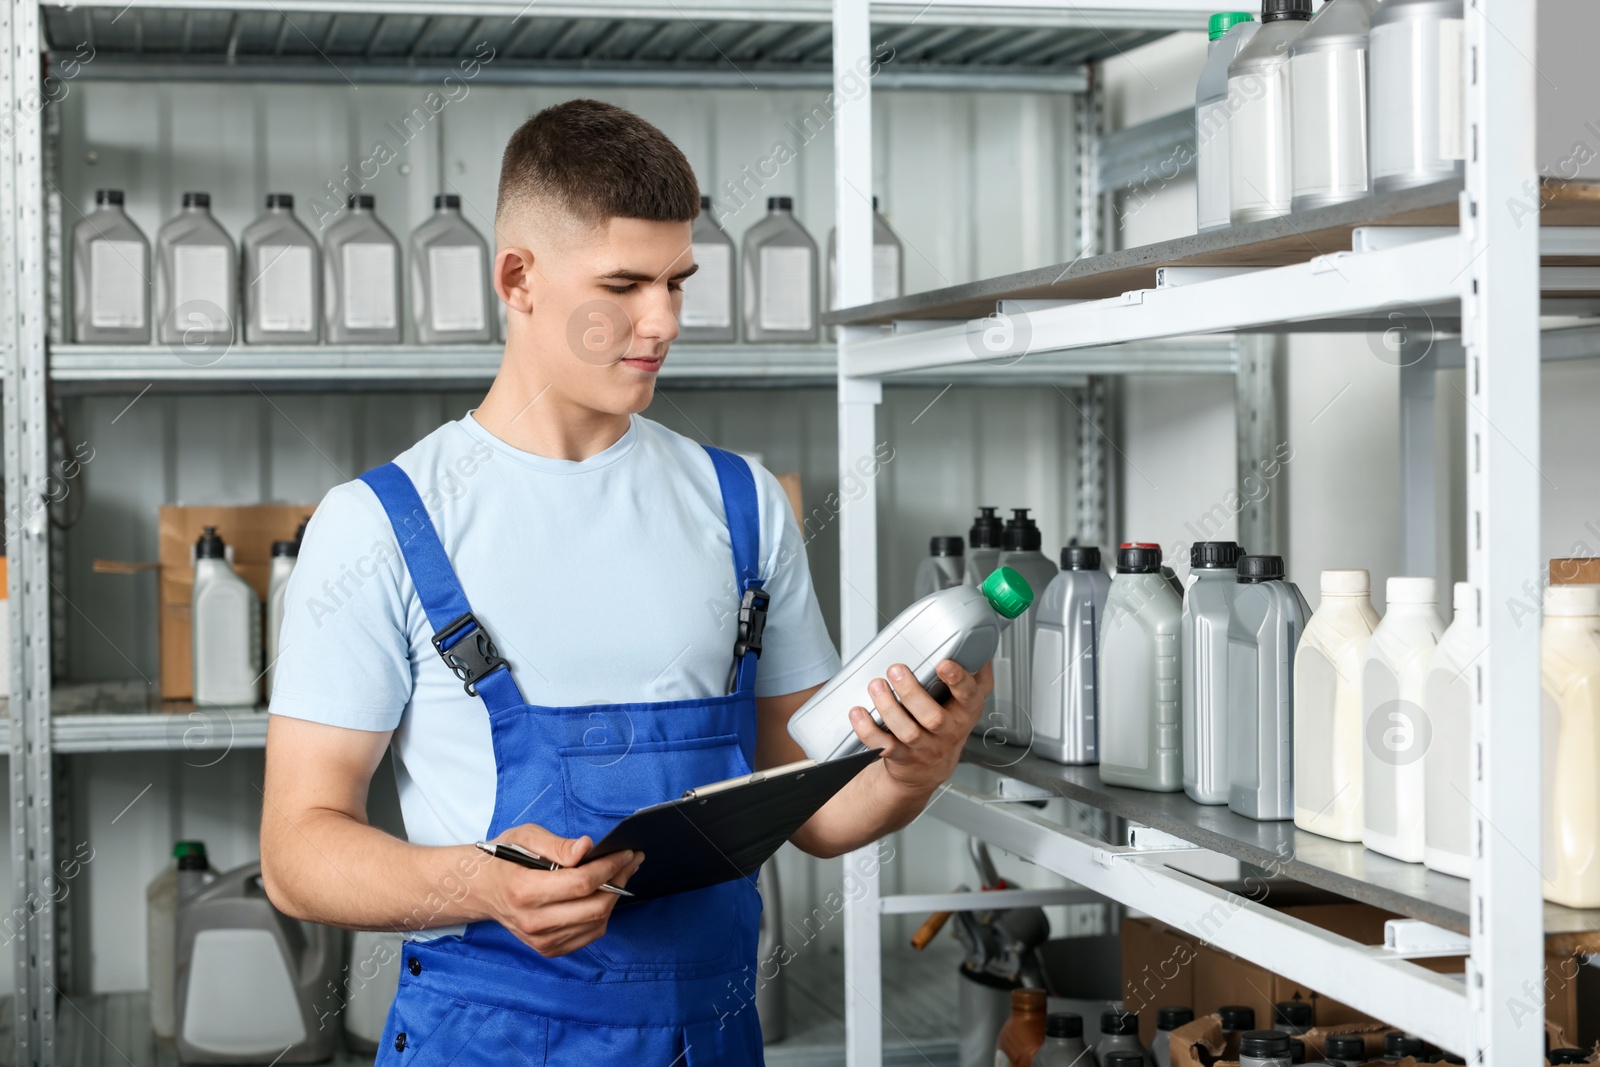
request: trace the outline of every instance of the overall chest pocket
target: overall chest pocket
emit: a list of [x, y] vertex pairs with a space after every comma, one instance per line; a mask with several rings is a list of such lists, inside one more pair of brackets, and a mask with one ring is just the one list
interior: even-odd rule
[[[614, 909], [605, 934], [586, 948], [610, 971], [681, 975], [712, 974], [754, 962], [760, 900], [752, 883], [739, 880], [638, 904], [622, 902]], [[567, 747], [560, 749], [568, 836], [587, 834], [597, 841], [616, 823], [639, 808], [675, 799], [691, 788], [751, 772], [735, 733], [685, 739]], [[652, 861], [647, 847], [645, 864]]]

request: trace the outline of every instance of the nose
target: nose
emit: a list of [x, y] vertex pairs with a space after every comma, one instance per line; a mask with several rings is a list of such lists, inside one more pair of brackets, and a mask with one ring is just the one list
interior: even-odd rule
[[675, 295], [666, 282], [662, 282], [646, 287], [642, 300], [638, 307], [638, 315], [634, 323], [635, 337], [650, 343], [669, 343], [678, 337], [679, 329]]

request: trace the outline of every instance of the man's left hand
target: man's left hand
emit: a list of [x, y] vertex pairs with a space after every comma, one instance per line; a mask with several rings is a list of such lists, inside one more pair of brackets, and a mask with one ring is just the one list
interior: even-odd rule
[[939, 662], [935, 672], [951, 693], [941, 705], [921, 686], [904, 664], [894, 664], [887, 673], [893, 688], [882, 678], [871, 681], [868, 692], [885, 726], [880, 728], [863, 707], [851, 708], [850, 719], [857, 736], [868, 748], [883, 749], [882, 760], [889, 778], [906, 789], [928, 793], [952, 776], [965, 741], [982, 714], [985, 698], [993, 689], [992, 665], [986, 664], [974, 675], [951, 660]]

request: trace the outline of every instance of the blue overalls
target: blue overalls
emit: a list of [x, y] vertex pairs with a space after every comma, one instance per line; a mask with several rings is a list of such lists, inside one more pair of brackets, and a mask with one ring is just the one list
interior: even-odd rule
[[[763, 1064], [760, 1030], [753, 999], [760, 900], [753, 880], [740, 879], [689, 893], [644, 902], [619, 901], [601, 938], [567, 955], [544, 958], [492, 920], [469, 924], [463, 936], [405, 943], [399, 988], [380, 1044], [377, 1067], [538, 1067], [544, 1065], [659, 1067]], [[547, 707], [525, 704], [508, 667], [476, 620], [427, 512], [409, 477], [392, 462], [363, 474], [388, 516], [444, 661], [487, 706], [496, 765], [496, 798], [488, 838], [530, 822], [564, 837], [600, 839], [613, 824], [640, 807], [677, 797], [691, 787], [751, 772], [757, 738], [754, 684], [765, 601], [759, 570], [760, 523], [753, 479], [744, 459], [708, 446], [717, 475], [732, 546], [741, 622], [728, 695], [651, 703]]]

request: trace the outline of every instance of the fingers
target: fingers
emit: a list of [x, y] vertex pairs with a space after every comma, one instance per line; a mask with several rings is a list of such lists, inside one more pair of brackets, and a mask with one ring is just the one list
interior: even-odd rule
[[[890, 681], [899, 697], [900, 703], [914, 723], [923, 731], [938, 733], [943, 729], [948, 717], [946, 709], [926, 691], [906, 666], [895, 663], [888, 671]], [[961, 669], [950, 661], [943, 661], [940, 666], [949, 665]]]
[[580, 864], [593, 843], [587, 835], [572, 839], [561, 837], [540, 826], [529, 823], [510, 828], [495, 840], [517, 844], [542, 857], [549, 859], [566, 867], [574, 867]]
[[869, 694], [886, 728], [900, 741], [906, 744], [913, 744], [922, 732], [922, 728], [896, 696], [896, 689], [923, 691], [903, 666], [897, 664], [890, 667], [888, 673], [895, 689], [882, 679], [875, 679], [868, 685]]

